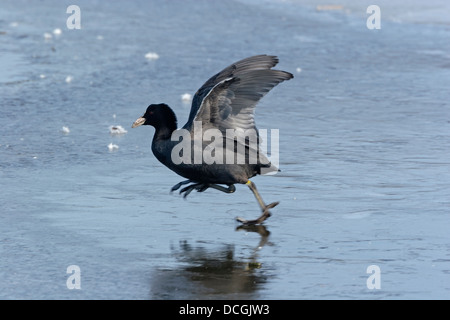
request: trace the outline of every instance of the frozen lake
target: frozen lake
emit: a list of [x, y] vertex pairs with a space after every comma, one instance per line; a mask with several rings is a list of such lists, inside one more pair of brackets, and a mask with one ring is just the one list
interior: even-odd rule
[[[81, 30], [69, 30], [66, 26], [68, 1], [49, 1], [2, 0], [0, 16], [0, 299], [450, 299], [450, 26], [438, 12], [448, 12], [448, 4], [438, 1], [409, 5], [407, 10], [387, 4], [386, 16], [380, 1], [382, 29], [370, 31], [366, 26], [366, 6], [343, 1], [343, 7], [318, 9], [314, 1], [213, 1], [199, 0], [177, 1], [77, 1], [81, 11]], [[182, 179], [157, 161], [150, 150], [153, 128], [129, 128], [150, 103], [167, 102], [176, 112], [180, 127], [186, 122], [191, 104], [182, 101], [181, 95], [194, 92], [211, 76], [236, 60], [262, 53], [277, 55], [281, 61], [276, 68], [294, 73], [295, 78], [278, 86], [259, 103], [255, 120], [260, 129], [280, 129], [280, 174], [253, 178], [266, 202], [281, 201], [264, 227], [242, 230], [234, 220], [237, 215], [255, 219], [259, 214], [257, 202], [246, 186], [237, 186], [237, 192], [228, 196], [215, 190], [191, 194], [187, 200], [168, 190]], [[67, 268], [73, 264], [81, 269], [81, 290], [67, 288]], [[368, 266], [378, 265], [380, 289], [368, 289]], [[129, 132], [111, 136], [109, 126], [121, 125]], [[157, 53], [159, 59], [146, 59], [146, 53]], [[108, 150], [108, 144], [118, 145], [118, 149]]]

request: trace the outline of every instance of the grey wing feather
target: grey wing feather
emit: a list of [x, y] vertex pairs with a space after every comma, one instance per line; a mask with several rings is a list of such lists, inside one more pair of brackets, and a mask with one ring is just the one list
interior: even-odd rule
[[229, 66], [206, 81], [193, 97], [192, 105], [189, 117], [187, 122], [183, 128], [190, 130], [192, 126], [193, 121], [202, 105], [204, 99], [216, 86], [224, 81], [224, 80], [229, 79], [250, 71], [261, 70], [267, 70], [275, 66], [278, 62], [278, 58], [275, 56], [261, 55], [257, 55], [239, 61]]
[[[260, 99], [266, 95], [273, 87], [286, 80], [293, 78], [291, 73], [270, 69], [279, 62], [276, 57], [263, 55], [248, 58], [234, 64], [209, 79], [199, 90], [194, 97], [189, 119], [183, 128], [189, 130], [193, 135], [193, 121], [200, 121], [202, 125], [202, 130], [217, 129], [224, 135], [224, 149], [247, 155], [252, 154], [258, 155], [258, 167], [270, 167], [269, 161], [259, 149], [259, 135], [255, 125], [254, 116], [255, 108]], [[235, 137], [227, 137], [227, 129], [235, 130]], [[240, 149], [238, 145], [245, 147]], [[231, 143], [226, 143], [228, 139]]]
[[248, 72], [232, 78], [225, 79], [214, 87], [204, 99], [201, 108], [200, 107], [194, 121], [202, 121], [203, 129], [216, 128], [225, 134], [227, 129], [235, 129], [239, 128], [244, 130], [251, 129], [256, 129], [254, 118], [254, 111], [258, 101], [270, 91], [274, 87], [281, 82], [293, 78], [290, 73], [282, 71], [281, 70], [257, 70]]

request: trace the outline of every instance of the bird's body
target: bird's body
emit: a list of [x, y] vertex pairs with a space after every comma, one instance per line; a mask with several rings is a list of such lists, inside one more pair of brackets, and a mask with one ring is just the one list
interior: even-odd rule
[[[204, 183], [223, 184], [246, 183], [252, 177], [261, 173], [261, 168], [270, 168], [270, 164], [264, 164], [259, 161], [254, 164], [249, 164], [248, 148], [244, 150], [244, 163], [240, 164], [235, 161], [227, 164], [226, 153], [227, 150], [234, 154], [238, 152], [237, 141], [231, 141], [225, 137], [218, 143], [217, 147], [222, 148], [223, 152], [222, 161], [215, 161], [205, 165], [204, 158], [200, 163], [196, 163], [195, 158], [195, 152], [200, 152], [203, 157], [204, 149], [211, 145], [210, 141], [200, 141], [193, 139], [189, 142], [189, 146], [185, 148], [184, 152], [189, 149], [192, 150], [190, 157], [184, 162], [178, 163], [174, 160], [173, 151], [180, 143], [180, 141], [174, 141], [167, 139], [157, 139], [155, 133], [155, 137], [152, 142], [152, 152], [159, 161], [179, 175], [191, 180]], [[229, 142], [229, 149], [225, 146]], [[262, 156], [266, 159], [262, 153], [257, 155]], [[196, 148], [197, 143], [201, 148]], [[213, 144], [217, 143], [213, 140]]]
[[[177, 130], [177, 120], [173, 111], [165, 104], [155, 104], [148, 107], [145, 114], [134, 123], [133, 128], [144, 124], [156, 127], [152, 145], [152, 150], [157, 159], [167, 167], [188, 180], [178, 184], [171, 190], [176, 190], [185, 184], [192, 183], [191, 185], [182, 189], [186, 196], [194, 189], [201, 192], [211, 187], [229, 193], [234, 192], [236, 183], [247, 184], [254, 193], [263, 210], [263, 216], [253, 221], [239, 221], [247, 223], [260, 223], [270, 216], [268, 208], [274, 207], [277, 203], [266, 206], [262, 201], [254, 185], [249, 179], [260, 173], [263, 167], [267, 172], [277, 170], [259, 149], [259, 134], [254, 122], [254, 110], [258, 101], [277, 84], [293, 77], [291, 73], [270, 69], [279, 62], [275, 56], [260, 55], [241, 60], [231, 65], [209, 79], [194, 95], [188, 122], [181, 128]], [[228, 185], [227, 189], [220, 184]]]
[[191, 163], [185, 163], [175, 164], [169, 155], [178, 142], [165, 143], [160, 141], [152, 141], [152, 150], [157, 159], [173, 171], [185, 178], [196, 182], [218, 184], [224, 184], [245, 183], [251, 175], [245, 165], [221, 164], [213, 163], [208, 165]]

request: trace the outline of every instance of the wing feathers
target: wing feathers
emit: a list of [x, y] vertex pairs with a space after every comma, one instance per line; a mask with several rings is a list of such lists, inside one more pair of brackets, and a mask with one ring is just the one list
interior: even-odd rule
[[[233, 139], [233, 145], [244, 145], [246, 153], [256, 151], [264, 161], [259, 161], [257, 167], [268, 166], [268, 161], [259, 149], [259, 134], [255, 126], [254, 113], [257, 103], [274, 87], [284, 81], [293, 78], [293, 74], [283, 71], [270, 69], [278, 63], [278, 59], [274, 56], [260, 55], [241, 60], [226, 68], [208, 80], [197, 92], [194, 97], [188, 121], [183, 128], [188, 130], [193, 134], [193, 121], [201, 121], [203, 130], [212, 129], [218, 129], [223, 134], [224, 140]], [[241, 138], [237, 140], [233, 137], [227, 138], [227, 129], [243, 129], [235, 133]], [[256, 140], [256, 145], [241, 140], [249, 135]]]
[[207, 80], [194, 96], [190, 113], [189, 118], [184, 128], [190, 129], [194, 120], [200, 109], [204, 100], [217, 85], [224, 82], [225, 80], [237, 77], [250, 71], [261, 70], [267, 70], [275, 66], [279, 61], [276, 56], [260, 55], [249, 57], [234, 63]]
[[223, 132], [227, 129], [241, 128], [243, 129], [256, 128], [253, 115], [257, 102], [274, 87], [281, 82], [292, 78], [291, 74], [283, 71], [273, 70], [253, 70], [223, 81], [215, 86], [204, 99], [195, 118], [195, 121], [202, 121], [204, 128], [216, 127]]

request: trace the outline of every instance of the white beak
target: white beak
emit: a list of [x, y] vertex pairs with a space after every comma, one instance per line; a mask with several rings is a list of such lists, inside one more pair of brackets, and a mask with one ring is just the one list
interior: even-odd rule
[[133, 123], [132, 128], [135, 128], [144, 124], [146, 120], [144, 117], [141, 117], [139, 118]]

